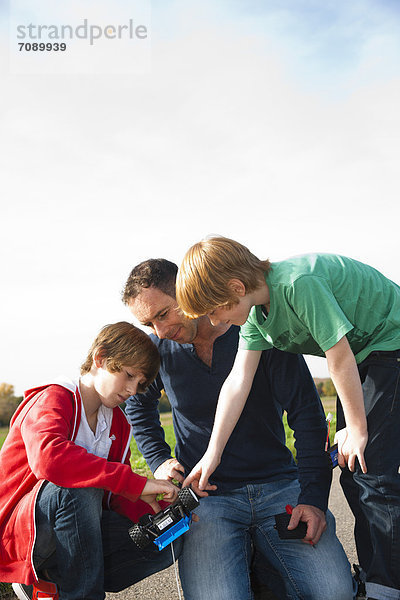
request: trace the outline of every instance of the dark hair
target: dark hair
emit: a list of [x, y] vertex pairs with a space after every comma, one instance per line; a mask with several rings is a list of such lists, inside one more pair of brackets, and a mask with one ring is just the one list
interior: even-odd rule
[[155, 287], [171, 297], [175, 298], [175, 285], [178, 268], [176, 264], [165, 259], [149, 259], [135, 266], [131, 272], [128, 278], [122, 293], [122, 301], [128, 305], [130, 300], [137, 297], [143, 288]]

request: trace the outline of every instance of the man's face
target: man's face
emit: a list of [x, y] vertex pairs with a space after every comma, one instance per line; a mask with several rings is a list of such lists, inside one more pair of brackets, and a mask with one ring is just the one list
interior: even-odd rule
[[180, 310], [175, 299], [154, 287], [143, 288], [141, 292], [137, 297], [130, 300], [129, 307], [135, 318], [143, 325], [151, 328], [157, 337], [161, 339], [169, 339], [181, 343], [191, 343], [197, 335], [197, 320], [188, 319]]

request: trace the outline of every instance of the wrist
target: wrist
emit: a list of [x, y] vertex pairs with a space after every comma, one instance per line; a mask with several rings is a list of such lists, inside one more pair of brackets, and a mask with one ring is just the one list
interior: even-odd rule
[[367, 423], [365, 419], [363, 423], [358, 422], [353, 424], [347, 424], [346, 428], [348, 433], [351, 435], [364, 436], [368, 434]]
[[209, 445], [206, 452], [207, 457], [211, 460], [220, 462], [222, 453], [222, 449], [216, 444], [215, 444], [210, 441]]

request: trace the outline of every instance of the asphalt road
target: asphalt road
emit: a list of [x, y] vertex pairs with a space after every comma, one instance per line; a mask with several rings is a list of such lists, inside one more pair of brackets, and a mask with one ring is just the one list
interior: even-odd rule
[[[162, 572], [154, 575], [117, 594], [108, 593], [105, 600], [179, 600], [179, 596], [175, 576], [174, 568], [170, 567]], [[340, 472], [338, 466], [334, 471], [333, 481], [329, 501], [329, 507], [336, 519], [337, 531], [337, 535], [342, 543], [351, 564], [356, 563], [357, 561], [353, 535], [354, 518], [348, 506], [343, 494], [338, 480]], [[183, 595], [181, 590], [181, 597], [183, 600]]]

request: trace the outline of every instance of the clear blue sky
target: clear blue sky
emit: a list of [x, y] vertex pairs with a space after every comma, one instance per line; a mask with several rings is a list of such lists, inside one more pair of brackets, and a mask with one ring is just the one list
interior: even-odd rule
[[[120, 291], [130, 270], [137, 262], [152, 256], [164, 256], [179, 263], [188, 245], [210, 233], [222, 233], [245, 243], [260, 257], [275, 260], [310, 251], [342, 253], [372, 264], [393, 279], [400, 281], [398, 254], [399, 193], [400, 11], [398, 1], [299, 0], [206, 2], [153, 0], [149, 27], [153, 66], [148, 74], [14, 74], [9, 72], [8, 53], [13, 51], [14, 32], [8, 30], [9, 5], [1, 3], [1, 116], [0, 157], [2, 190], [1, 265], [1, 380], [15, 385], [17, 392], [56, 374], [74, 374], [98, 329], [106, 323], [131, 317], [120, 301]], [[62, 3], [64, 20], [79, 22], [88, 17], [101, 22], [121, 22], [131, 16], [124, 1]], [[55, 7], [54, 1], [38, 1], [25, 18], [43, 20]], [[326, 374], [324, 360], [310, 362], [314, 375]], [[111, 49], [99, 45], [92, 53]], [[72, 65], [80, 69], [79, 56]]]

